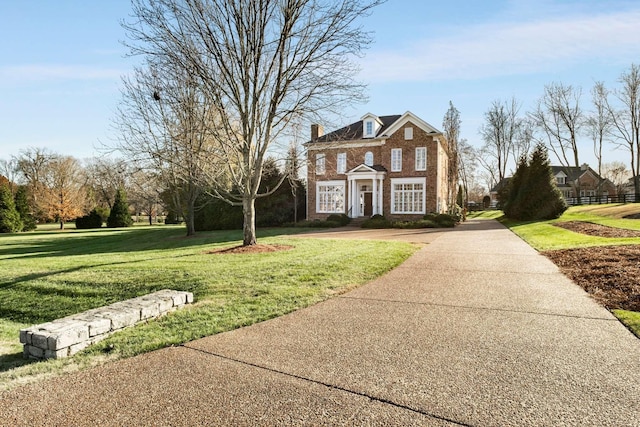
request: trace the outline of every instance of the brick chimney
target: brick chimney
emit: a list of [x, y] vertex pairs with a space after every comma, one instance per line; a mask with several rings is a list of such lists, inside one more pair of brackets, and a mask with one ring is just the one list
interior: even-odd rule
[[312, 141], [316, 140], [324, 135], [324, 130], [322, 125], [316, 124], [312, 124], [311, 127], [311, 139]]
[[587, 171], [589, 169], [589, 165], [586, 163], [585, 163], [581, 165], [581, 171]]

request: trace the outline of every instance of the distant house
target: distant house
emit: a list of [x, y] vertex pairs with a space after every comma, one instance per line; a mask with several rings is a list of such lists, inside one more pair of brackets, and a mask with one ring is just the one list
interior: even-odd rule
[[[616, 187], [610, 180], [603, 178], [586, 163], [579, 167], [551, 166], [552, 172], [556, 180], [556, 184], [568, 204], [588, 203], [593, 200], [588, 198], [605, 198], [618, 196]], [[511, 178], [505, 178], [494, 187], [490, 191], [491, 203], [494, 207], [498, 201], [498, 193], [508, 182]]]
[[361, 120], [325, 135], [320, 125], [311, 125], [311, 140], [304, 144], [307, 152], [308, 171], [307, 214], [309, 219], [325, 219], [331, 214], [345, 214], [352, 218], [369, 217], [378, 214], [393, 219], [415, 220], [430, 212], [446, 212], [447, 188], [448, 146], [443, 133], [412, 113], [408, 112], [402, 115], [378, 116], [370, 113], [363, 116]]

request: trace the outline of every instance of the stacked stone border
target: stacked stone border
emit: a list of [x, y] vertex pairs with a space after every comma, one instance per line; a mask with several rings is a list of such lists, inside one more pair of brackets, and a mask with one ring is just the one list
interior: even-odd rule
[[116, 303], [103, 307], [86, 311], [81, 313], [20, 330], [20, 341], [23, 345], [23, 353], [25, 358], [39, 359], [54, 359], [68, 357], [122, 329], [178, 309], [187, 304], [193, 303], [193, 294], [189, 292], [170, 290], [162, 290], [150, 294]]

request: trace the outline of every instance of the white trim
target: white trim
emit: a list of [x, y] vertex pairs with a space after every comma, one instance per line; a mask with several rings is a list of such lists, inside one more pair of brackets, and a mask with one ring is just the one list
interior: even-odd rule
[[[427, 169], [427, 148], [425, 147], [416, 147], [415, 150], [415, 171], [426, 171]], [[424, 153], [424, 166], [419, 167], [418, 162], [418, 150], [423, 151]]]
[[[424, 215], [426, 212], [426, 177], [416, 177], [412, 178], [391, 178], [391, 200], [390, 198], [391, 212], [393, 214], [420, 214]], [[395, 186], [397, 184], [422, 184], [421, 198], [422, 204], [420, 211], [397, 211], [395, 204], [395, 197], [396, 193]]]
[[405, 126], [406, 123], [410, 121], [428, 134], [437, 135], [442, 135], [442, 132], [438, 130], [434, 127], [425, 121], [421, 119], [414, 114], [409, 111], [407, 111], [397, 120], [387, 128], [385, 134], [388, 136], [390, 136], [397, 131]]
[[[392, 148], [391, 151], [391, 172], [401, 172], [402, 170], [402, 149], [400, 148]], [[399, 158], [393, 158], [397, 156]]]
[[342, 153], [337, 153], [336, 158], [336, 171], [338, 174], [342, 174], [346, 173], [347, 169], [347, 153], [345, 152], [340, 152]]
[[[346, 181], [342, 180], [332, 180], [330, 181], [316, 181], [316, 213], [345, 213], [346, 209]], [[327, 187], [329, 186], [342, 187], [342, 210], [320, 210], [320, 187], [323, 186]]]
[[334, 148], [354, 148], [371, 147], [375, 147], [385, 145], [386, 138], [375, 138], [373, 139], [369, 139], [365, 141], [361, 140], [338, 141], [317, 143], [310, 144], [306, 146], [308, 151], [316, 151], [329, 149]]

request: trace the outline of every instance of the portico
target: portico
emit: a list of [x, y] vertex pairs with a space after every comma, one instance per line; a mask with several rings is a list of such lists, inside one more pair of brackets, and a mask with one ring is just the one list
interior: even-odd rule
[[365, 217], [370, 217], [377, 214], [383, 215], [383, 189], [384, 179], [386, 175], [386, 169], [380, 165], [369, 166], [362, 164], [347, 172], [348, 184], [348, 193], [349, 197], [348, 204], [348, 216], [352, 218]]

